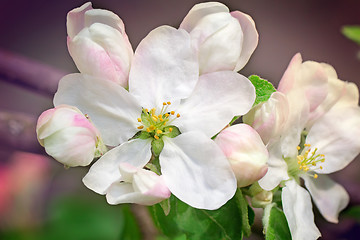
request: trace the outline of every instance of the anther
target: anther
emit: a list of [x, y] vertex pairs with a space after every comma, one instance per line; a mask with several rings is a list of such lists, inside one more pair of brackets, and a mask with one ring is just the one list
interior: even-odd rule
[[170, 114], [173, 115], [175, 114], [175, 111], [171, 111]]
[[160, 138], [156, 135], [154, 135], [154, 138], [157, 140]]
[[145, 127], [141, 125], [141, 126], [136, 127], [139, 129], [143, 129]]
[[142, 121], [141, 118], [138, 118], [137, 121], [140, 122]]
[[153, 125], [151, 125], [149, 129], [152, 131], [155, 130], [155, 126]]
[[300, 150], [300, 146], [297, 146], [297, 150]]
[[318, 177], [318, 175], [316, 174], [314, 174], [314, 179], [317, 179]]
[[163, 106], [167, 105], [167, 103], [165, 102], [163, 102]]
[[174, 130], [171, 128], [168, 129], [170, 133], [171, 132]]
[[179, 112], [177, 115], [177, 118], [181, 117], [180, 116]]
[[162, 132], [163, 131], [158, 129], [156, 132], [157, 134], [161, 134]]
[[149, 132], [150, 132], [150, 128], [146, 128], [146, 131]]
[[169, 114], [167, 113], [166, 112], [165, 117], [169, 117]]
[[171, 102], [167, 102], [167, 105], [171, 105]]

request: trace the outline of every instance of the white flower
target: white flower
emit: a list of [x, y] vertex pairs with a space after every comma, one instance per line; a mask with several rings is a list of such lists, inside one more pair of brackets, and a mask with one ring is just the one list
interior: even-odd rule
[[196, 4], [189, 12], [180, 25], [180, 29], [183, 29], [190, 33], [192, 39], [195, 43], [199, 56], [200, 74], [226, 70], [234, 71], [238, 71], [243, 68], [254, 51], [258, 43], [258, 34], [253, 19], [248, 15], [239, 11], [234, 11], [229, 13], [229, 9], [223, 4], [216, 2], [209, 2]]
[[60, 105], [55, 108], [50, 109], [42, 113], [39, 118], [37, 123], [36, 130], [39, 143], [44, 146], [47, 153], [58, 161], [69, 167], [82, 166], [86, 166], [90, 164], [95, 157], [98, 157], [106, 151], [106, 147], [102, 144], [99, 132], [87, 118], [75, 107], [64, 105]]
[[80, 7], [74, 9], [68, 13], [67, 18], [68, 48], [71, 55], [77, 67], [81, 73], [87, 74], [106, 79], [117, 83], [124, 87], [128, 87], [128, 76], [133, 54], [133, 51], [126, 34], [124, 25], [121, 19], [115, 14], [109, 11], [101, 9], [92, 9], [91, 3], [87, 2]]
[[[329, 221], [334, 223], [338, 222], [338, 213], [345, 208], [349, 201], [349, 197], [344, 188], [324, 175], [340, 170], [349, 164], [360, 153], [360, 141], [358, 137], [360, 133], [360, 109], [358, 105], [359, 95], [356, 85], [339, 80], [334, 69], [330, 65], [313, 62], [302, 62], [301, 56], [297, 53], [292, 60], [279, 85], [279, 92], [284, 94], [281, 101], [287, 101], [287, 103], [278, 103], [278, 112], [284, 105], [284, 111], [289, 111], [288, 117], [280, 134], [275, 134], [267, 146], [270, 154], [268, 173], [259, 182], [260, 186], [266, 190], [270, 190], [274, 188], [282, 181], [286, 180], [282, 195], [284, 212], [287, 218], [293, 239], [316, 239], [321, 235], [314, 223], [311, 202], [309, 192], [322, 215]], [[299, 186], [299, 178], [303, 178], [308, 191]]]
[[147, 205], [152, 205], [160, 202], [165, 199], [169, 198], [171, 194], [164, 182], [163, 177], [158, 175], [152, 171], [141, 169], [136, 168], [126, 163], [121, 163], [119, 166], [120, 176], [121, 174], [120, 182], [116, 182], [111, 185], [108, 190], [107, 200], [109, 204], [132, 203]]
[[215, 140], [228, 159], [235, 174], [237, 181], [237, 187], [243, 187], [248, 186], [263, 177], [267, 171], [267, 167], [266, 163], [268, 159], [268, 152], [258, 133], [251, 127], [245, 124], [237, 124], [225, 129], [218, 134]]
[[[236, 115], [246, 114], [255, 100], [255, 90], [248, 79], [232, 71], [227, 71], [205, 74], [199, 77], [197, 55], [192, 46], [189, 34], [183, 30], [177, 30], [165, 25], [154, 30], [141, 42], [136, 50], [131, 66], [129, 81], [129, 92], [122, 87], [111, 82], [81, 74], [73, 74], [66, 76], [60, 81], [58, 90], [54, 99], [54, 104], [72, 104], [88, 114], [101, 133], [105, 144], [116, 147], [109, 151], [92, 166], [83, 181], [87, 187], [101, 194], [106, 194], [109, 200], [114, 192], [109, 191], [111, 185], [120, 181], [122, 176], [118, 170], [120, 163], [128, 163], [137, 168], [142, 168], [148, 163], [152, 155], [151, 144], [158, 139], [164, 143], [159, 159], [162, 176], [169, 190], [181, 200], [196, 208], [215, 209], [221, 206], [234, 195], [236, 188], [236, 180], [227, 159], [220, 149], [210, 138], [217, 133]], [[139, 131], [148, 136], [129, 140]], [[178, 129], [182, 133], [172, 138], [171, 132]]]

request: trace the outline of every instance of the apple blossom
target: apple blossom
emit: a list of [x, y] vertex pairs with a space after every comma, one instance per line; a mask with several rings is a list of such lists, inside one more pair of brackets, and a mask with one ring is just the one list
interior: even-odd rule
[[92, 9], [91, 3], [87, 2], [80, 7], [74, 9], [68, 13], [67, 18], [68, 48], [71, 56], [80, 72], [98, 77], [115, 82], [124, 87], [128, 87], [128, 77], [133, 51], [126, 34], [124, 25], [121, 19], [115, 13], [101, 9]]
[[86, 166], [90, 164], [94, 158], [102, 155], [106, 150], [105, 144], [104, 146], [98, 131], [85, 115], [84, 115], [75, 107], [64, 105], [59, 105], [54, 108], [48, 110], [42, 113], [39, 118], [37, 123], [36, 130], [39, 143], [44, 146], [47, 153], [58, 161], [69, 167], [82, 166]]
[[[279, 84], [278, 90], [286, 97], [280, 100], [288, 103], [278, 103], [280, 112], [282, 105], [285, 112], [289, 111], [288, 117], [280, 134], [274, 134], [267, 145], [270, 156], [268, 164], [269, 168], [267, 174], [258, 182], [264, 190], [271, 190], [283, 181], [285, 185], [282, 192], [282, 199], [284, 212], [287, 218], [293, 239], [316, 239], [321, 235], [314, 222], [309, 191], [322, 216], [329, 221], [334, 223], [338, 222], [338, 213], [345, 208], [349, 201], [349, 197], [344, 188], [324, 175], [340, 170], [349, 164], [360, 153], [360, 141], [357, 137], [360, 133], [360, 109], [358, 105], [359, 95], [355, 84], [342, 81], [338, 79], [335, 71], [330, 65], [313, 62], [302, 62], [301, 56], [297, 53], [292, 60]], [[300, 186], [300, 177], [304, 180], [307, 191]], [[272, 126], [280, 124], [275, 121]], [[254, 117], [261, 115], [252, 113]], [[265, 122], [272, 122], [266, 118]]]
[[257, 132], [249, 126], [245, 124], [238, 124], [229, 127], [221, 131], [217, 136], [215, 140], [228, 159], [237, 179], [237, 187], [243, 187], [248, 186], [263, 177], [267, 171], [267, 167], [266, 163], [268, 159], [268, 153], [265, 146]]
[[245, 114], [251, 107], [255, 99], [255, 89], [247, 78], [232, 71], [220, 71], [199, 76], [199, 68], [196, 51], [194, 51], [190, 36], [185, 30], [162, 26], [150, 32], [146, 38], [142, 40], [135, 52], [129, 76], [129, 91], [118, 85], [94, 76], [83, 74], [70, 74], [61, 79], [54, 101], [55, 106], [66, 104], [77, 106], [80, 110], [88, 114], [101, 133], [105, 144], [115, 147], [93, 164], [83, 181], [87, 187], [100, 194], [106, 194], [110, 198], [112, 185], [121, 181], [122, 175], [118, 169], [121, 163], [127, 163], [137, 168], [141, 168], [152, 165], [156, 167], [170, 190], [179, 199], [196, 208], [215, 209], [221, 206], [234, 195], [236, 188], [236, 179], [224, 154], [211, 138], [230, 122], [233, 116]]
[[226, 70], [234, 71], [238, 71], [243, 68], [254, 51], [258, 43], [258, 34], [253, 19], [248, 15], [239, 11], [228, 12], [230, 11], [224, 4], [216, 2], [207, 2], [195, 5], [189, 12], [181, 23], [180, 28], [189, 32], [196, 46], [199, 56], [199, 60], [200, 74]]

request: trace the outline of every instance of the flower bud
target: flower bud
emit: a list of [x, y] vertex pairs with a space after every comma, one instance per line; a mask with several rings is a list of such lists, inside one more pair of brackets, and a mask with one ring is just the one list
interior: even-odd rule
[[263, 177], [267, 171], [268, 152], [259, 135], [256, 131], [246, 124], [238, 124], [222, 130], [216, 138], [215, 141], [222, 150], [228, 159], [230, 163], [237, 180], [238, 187], [244, 187], [249, 185]]
[[127, 163], [121, 163], [119, 168], [121, 175], [120, 181], [111, 185], [107, 192], [106, 197], [109, 204], [132, 203], [140, 204], [145, 205], [152, 205], [161, 202], [161, 201], [170, 197], [171, 193], [167, 187], [162, 177], [151, 171], [137, 168]]
[[289, 113], [289, 108], [287, 99], [285, 95], [279, 92], [274, 92], [271, 96], [268, 101], [257, 105], [250, 110], [247, 114], [243, 116], [244, 123], [248, 124], [257, 131], [260, 136], [265, 144], [268, 144], [271, 138], [276, 138], [284, 129]]
[[128, 37], [125, 32], [125, 28], [121, 19], [115, 14], [109, 11], [101, 9], [92, 9], [91, 3], [89, 2], [78, 8], [74, 9], [68, 13], [67, 18], [68, 46], [69, 52], [80, 72], [86, 74], [105, 79], [118, 83], [124, 87], [128, 87], [128, 78], [130, 66], [133, 55], [133, 50], [129, 42]]
[[250, 16], [242, 12], [236, 11], [230, 13], [228, 8], [223, 4], [215, 2], [201, 3], [194, 6], [189, 12], [179, 27], [189, 32], [194, 41], [199, 53], [199, 62], [201, 74], [224, 70], [237, 71], [243, 68], [249, 59], [256, 47], [258, 42], [258, 35], [254, 22]]
[[36, 130], [39, 143], [44, 146], [47, 153], [58, 161], [69, 167], [82, 166], [86, 166], [90, 164], [94, 157], [98, 157], [104, 153], [106, 149], [102, 142], [98, 131], [88, 119], [75, 107], [64, 105], [60, 105], [55, 108], [50, 109], [42, 113], [39, 118], [37, 123]]

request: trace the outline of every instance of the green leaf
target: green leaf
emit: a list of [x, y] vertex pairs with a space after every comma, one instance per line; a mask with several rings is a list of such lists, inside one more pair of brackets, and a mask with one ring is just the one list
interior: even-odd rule
[[[171, 209], [168, 216], [165, 215], [163, 210], [159, 204], [150, 207], [155, 223], [165, 236], [171, 239], [177, 238], [182, 239], [201, 240], [205, 239], [210, 240], [217, 240], [221, 239], [230, 240], [237, 240], [242, 239], [243, 235], [242, 227], [244, 221], [246, 226], [250, 224], [248, 219], [243, 220], [245, 214], [247, 219], [247, 213], [243, 213], [244, 209], [248, 210], [248, 205], [242, 200], [244, 199], [240, 190], [238, 193], [222, 207], [212, 211], [193, 208], [177, 199], [177, 198], [171, 195], [170, 200]], [[181, 237], [184, 233], [187, 238]]]
[[341, 31], [345, 37], [346, 36], [349, 39], [357, 43], [358, 44], [360, 44], [360, 26], [354, 25], [352, 26], [343, 26], [341, 30]]
[[[237, 200], [238, 208], [240, 209], [240, 213], [242, 218], [241, 224], [241, 228], [245, 236], [249, 237], [251, 233], [251, 226], [252, 224], [249, 218], [249, 208], [248, 203], [245, 196], [243, 195], [241, 190], [240, 189], [236, 192], [235, 196], [236, 202]], [[251, 211], [253, 210], [250, 207]]]
[[256, 98], [254, 104], [254, 106], [262, 102], [264, 102], [268, 100], [273, 92], [277, 91], [276, 90], [272, 84], [268, 81], [259, 77], [260, 76], [255, 75], [251, 75], [249, 78], [249, 79], [252, 83], [254, 86], [256, 90]]
[[270, 211], [270, 215], [268, 221], [268, 223], [265, 235], [265, 239], [268, 240], [286, 240], [291, 239], [291, 235], [286, 218], [282, 210], [274, 206], [275, 207], [272, 207]]
[[350, 208], [344, 212], [343, 213], [342, 215], [346, 217], [349, 217], [355, 219], [356, 221], [360, 223], [360, 206], [354, 206]]

